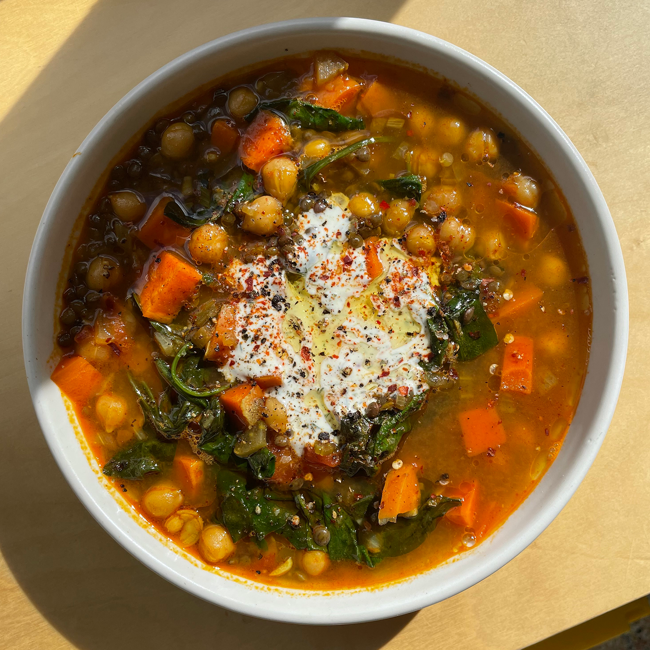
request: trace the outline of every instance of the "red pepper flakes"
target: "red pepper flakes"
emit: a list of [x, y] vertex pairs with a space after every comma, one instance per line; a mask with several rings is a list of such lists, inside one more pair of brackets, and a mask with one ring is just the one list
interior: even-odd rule
[[311, 359], [311, 353], [309, 349], [305, 346], [304, 345], [301, 349], [301, 356], [305, 361], [309, 362]]
[[409, 392], [409, 390], [407, 386], [402, 386], [398, 388], [398, 392], [403, 396], [407, 396]]
[[413, 135], [413, 131], [411, 130], [407, 130], [406, 134], [408, 137], [412, 137]]
[[393, 384], [388, 387], [389, 394], [390, 393], [392, 393], [396, 391], [397, 389], [397, 385], [395, 384]]
[[388, 210], [388, 209], [390, 206], [391, 205], [384, 200], [382, 200], [380, 204], [380, 208], [383, 210]]

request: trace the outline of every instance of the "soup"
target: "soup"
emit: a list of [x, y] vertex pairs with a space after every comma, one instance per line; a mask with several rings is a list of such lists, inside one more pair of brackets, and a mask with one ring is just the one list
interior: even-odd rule
[[97, 199], [84, 216], [62, 296], [53, 379], [71, 404], [97, 461], [136, 514], [198, 560], [252, 580], [289, 587], [328, 589], [378, 585], [419, 573], [460, 554], [486, 539], [528, 495], [557, 455], [576, 408], [587, 366], [591, 313], [587, 263], [572, 216], [557, 186], [521, 138], [486, 108], [443, 81], [391, 63], [326, 52], [274, 62], [198, 91], [182, 108], [152, 122], [101, 182]]

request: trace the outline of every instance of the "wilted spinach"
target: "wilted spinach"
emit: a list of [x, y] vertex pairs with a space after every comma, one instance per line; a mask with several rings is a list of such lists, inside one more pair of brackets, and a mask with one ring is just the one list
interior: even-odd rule
[[404, 410], [400, 411], [389, 411], [381, 414], [376, 418], [370, 419], [358, 414], [344, 418], [341, 423], [340, 435], [344, 441], [343, 456], [340, 468], [351, 476], [362, 470], [369, 476], [375, 475], [379, 469], [380, 465], [394, 454], [403, 436], [411, 430], [411, 415], [421, 408], [425, 400], [425, 393], [412, 398]]
[[443, 516], [452, 508], [462, 504], [461, 500], [440, 496], [430, 496], [425, 494], [417, 515], [412, 518], [398, 518], [397, 522], [373, 526], [371, 533], [373, 537], [373, 546], [379, 549], [377, 554], [372, 556], [382, 558], [399, 556], [411, 552], [423, 543], [427, 537], [435, 528], [439, 519]]
[[249, 121], [261, 110], [269, 110], [280, 113], [290, 121], [296, 122], [303, 128], [318, 131], [328, 131], [335, 132], [365, 129], [364, 119], [345, 117], [335, 110], [315, 105], [299, 99], [283, 98], [260, 103], [253, 112], [245, 117]]
[[156, 440], [145, 440], [137, 442], [133, 445], [116, 453], [104, 467], [103, 472], [106, 476], [131, 480], [141, 480], [145, 475], [162, 471], [163, 465], [173, 460], [176, 448], [176, 443], [167, 443]]
[[419, 176], [413, 174], [409, 174], [392, 179], [376, 181], [381, 187], [400, 197], [414, 199], [419, 202], [422, 194], [422, 182]]

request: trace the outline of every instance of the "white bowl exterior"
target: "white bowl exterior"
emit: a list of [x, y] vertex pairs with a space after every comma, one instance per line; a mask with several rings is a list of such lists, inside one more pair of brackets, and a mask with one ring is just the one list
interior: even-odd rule
[[[434, 37], [391, 24], [351, 18], [296, 20], [258, 27], [218, 39], [181, 56], [149, 77], [123, 98], [94, 128], [67, 166], [52, 195], [39, 225], [27, 269], [23, 309], [23, 340], [27, 376], [38, 419], [55, 458], [77, 495], [97, 520], [123, 546], [153, 570], [179, 586], [207, 600], [243, 613], [281, 621], [320, 624], [351, 623], [385, 618], [411, 612], [457, 594], [491, 574], [521, 552], [550, 524], [574, 493], [595, 458], [613, 415], [623, 376], [628, 334], [627, 284], [620, 246], [607, 206], [587, 166], [561, 129], [527, 94], [496, 70], [464, 51]], [[203, 570], [163, 544], [133, 519], [106, 489], [91, 468], [72, 427], [58, 388], [51, 381], [47, 361], [51, 354], [56, 290], [65, 248], [73, 224], [96, 181], [120, 149], [160, 109], [213, 79], [257, 62], [321, 48], [362, 50], [394, 57], [429, 69], [477, 95], [522, 135], [547, 166], [564, 193], [577, 222], [590, 265], [594, 315], [589, 369], [579, 406], [561, 452], [534, 492], [490, 539], [457, 560], [403, 582], [376, 589], [325, 593], [263, 587]]]

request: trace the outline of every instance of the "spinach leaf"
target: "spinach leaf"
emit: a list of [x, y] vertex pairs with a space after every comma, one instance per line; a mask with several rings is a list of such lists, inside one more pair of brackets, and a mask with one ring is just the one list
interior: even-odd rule
[[258, 480], [262, 480], [271, 478], [274, 475], [276, 462], [275, 455], [266, 447], [256, 452], [247, 458], [252, 473]]
[[117, 452], [109, 462], [103, 467], [103, 473], [107, 476], [131, 480], [138, 480], [150, 473], [159, 473], [162, 469], [163, 464], [173, 460], [177, 444], [161, 442], [157, 440], [145, 440], [137, 442], [129, 448]]
[[377, 183], [385, 189], [400, 197], [414, 199], [419, 202], [422, 194], [422, 182], [419, 176], [412, 174], [408, 174], [397, 178], [377, 181]]
[[223, 524], [227, 528], [235, 542], [247, 535], [253, 533], [259, 540], [263, 540], [269, 533], [281, 531], [289, 522], [296, 513], [296, 507], [293, 501], [283, 501], [267, 498], [261, 486], [250, 490], [246, 489], [246, 481], [243, 476], [225, 469], [220, 469], [217, 479], [217, 487], [219, 494], [223, 495], [221, 506]]
[[366, 548], [358, 543], [356, 524], [350, 515], [341, 505], [333, 503], [328, 493], [323, 492], [322, 497], [325, 522], [330, 533], [330, 541], [327, 550], [331, 560], [353, 560], [359, 563], [365, 563], [372, 567], [374, 563]]
[[352, 153], [365, 146], [377, 143], [393, 142], [394, 138], [387, 136], [378, 136], [361, 140], [339, 150], [314, 163], [303, 170], [302, 180], [305, 186], [310, 187], [314, 177], [323, 169], [330, 164]]
[[145, 382], [138, 383], [129, 373], [128, 377], [146, 417], [155, 430], [167, 439], [179, 438], [189, 422], [200, 415], [202, 408], [180, 396], [176, 404], [172, 406], [165, 392], [157, 402], [150, 388]]
[[254, 195], [254, 188], [255, 177], [245, 171], [226, 204], [225, 209], [226, 212], [231, 211], [238, 204], [250, 201]]
[[423, 405], [426, 395], [422, 394], [412, 398], [404, 410], [384, 412], [372, 420], [359, 415], [344, 418], [341, 423], [340, 435], [344, 441], [343, 457], [341, 463], [341, 469], [352, 476], [362, 469], [368, 476], [374, 476], [382, 463], [389, 459], [396, 451], [403, 436], [411, 430], [411, 416]]
[[452, 508], [461, 504], [462, 500], [439, 496], [431, 496], [427, 495], [423, 500], [416, 516], [409, 519], [401, 518], [395, 523], [389, 523], [382, 526], [374, 526], [370, 534], [374, 537], [374, 545], [378, 545], [379, 549], [378, 556], [383, 558], [400, 556], [410, 552], [420, 546], [435, 528], [439, 519]]
[[400, 411], [390, 412], [383, 416], [380, 416], [381, 420], [380, 428], [375, 437], [374, 444], [373, 455], [377, 458], [379, 463], [382, 463], [395, 453], [402, 437], [411, 430], [412, 426], [411, 421], [411, 415], [420, 409], [424, 403], [427, 395], [423, 393], [412, 398], [404, 409]]
[[198, 443], [199, 449], [212, 456], [222, 464], [226, 464], [230, 461], [236, 440], [236, 435], [225, 430], [225, 412], [218, 397], [215, 397], [210, 400], [207, 410], [204, 410], [199, 423], [202, 429], [200, 438]]
[[178, 201], [172, 200], [165, 205], [163, 213], [167, 217], [178, 224], [189, 229], [193, 229], [205, 224], [211, 219], [213, 215], [211, 210], [202, 210], [198, 212], [192, 212], [183, 208]]
[[199, 175], [199, 203], [201, 207], [197, 210], [192, 210], [177, 200], [170, 201], [166, 204], [163, 212], [165, 216], [184, 227], [193, 229], [219, 218], [222, 214], [235, 208], [239, 203], [249, 201], [253, 198], [255, 177], [245, 172], [238, 180], [236, 185], [232, 186], [232, 181], [228, 182], [229, 187], [218, 187], [211, 193], [209, 189], [207, 180]]
[[351, 476], [363, 468], [369, 475], [373, 475], [377, 469], [371, 454], [372, 445], [370, 436], [374, 425], [372, 421], [358, 414], [342, 418], [339, 434], [344, 442], [343, 455], [340, 468]]
[[[159, 370], [165, 379], [169, 378], [172, 387], [180, 394], [184, 396], [189, 400], [197, 398], [205, 398], [217, 395], [228, 389], [230, 384], [208, 387], [206, 386], [204, 369], [199, 368], [199, 364], [200, 358], [196, 355], [191, 356], [184, 365], [182, 372], [179, 372], [179, 362], [188, 354], [192, 347], [192, 343], [187, 343], [179, 350], [170, 367], [162, 360], [156, 360], [156, 365]], [[206, 401], [201, 401], [203, 408], [207, 407]], [[189, 385], [188, 381], [193, 381], [195, 386]], [[201, 385], [202, 391], [196, 388]], [[165, 369], [168, 369], [169, 373], [167, 376]]]
[[322, 107], [297, 99], [284, 98], [260, 103], [253, 112], [245, 118], [250, 121], [260, 110], [269, 110], [282, 113], [288, 120], [298, 122], [302, 128], [320, 131], [330, 131], [335, 132], [365, 129], [364, 119], [346, 117], [332, 109]]
[[434, 316], [427, 319], [427, 323], [432, 354], [429, 361], [419, 363], [426, 371], [436, 371], [443, 367], [444, 363], [451, 360], [453, 353], [452, 341], [447, 323], [442, 313], [439, 310]]
[[451, 337], [458, 346], [458, 360], [463, 361], [473, 360], [498, 344], [498, 338], [494, 326], [485, 312], [478, 292], [468, 291], [457, 291], [444, 309], [445, 317]]

